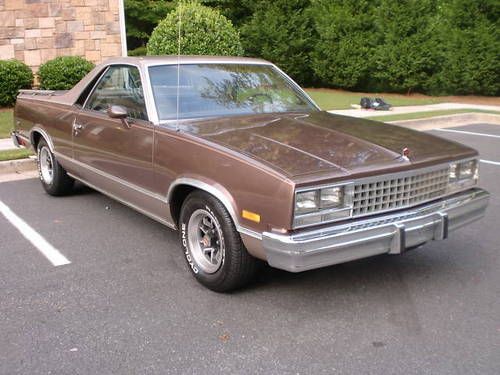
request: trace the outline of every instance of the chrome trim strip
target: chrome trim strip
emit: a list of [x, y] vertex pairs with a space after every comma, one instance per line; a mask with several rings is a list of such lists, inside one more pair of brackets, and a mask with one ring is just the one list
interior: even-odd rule
[[289, 76], [277, 66], [273, 64], [271, 64], [274, 68], [284, 76], [289, 83], [301, 93], [304, 97], [310, 101], [310, 102], [317, 110], [322, 111], [322, 110], [315, 102], [307, 93], [304, 89], [300, 86]]
[[35, 132], [36, 132], [40, 133], [47, 143], [51, 152], [55, 154], [53, 143], [49, 135], [45, 130], [38, 126], [35, 126], [31, 129], [30, 134], [30, 142], [33, 147], [34, 147], [34, 139], [33, 137]]
[[259, 233], [257, 232], [241, 226], [238, 226], [237, 229], [239, 233], [245, 235], [255, 238], [259, 240], [262, 240], [262, 233]]
[[[101, 176], [123, 185], [138, 192], [163, 202], [170, 206], [171, 196], [175, 187], [182, 184], [195, 187], [205, 191], [213, 195], [222, 202], [230, 214], [234, 222], [238, 232], [261, 240], [262, 234], [241, 226], [238, 221], [235, 212], [226, 196], [216, 188], [208, 184], [198, 180], [190, 178], [179, 178], [172, 183], [168, 191], [166, 198], [161, 195], [152, 192], [134, 184], [128, 182], [122, 179], [107, 173], [76, 160], [68, 157], [57, 152], [55, 152], [56, 157], [64, 159]], [[176, 229], [176, 225], [144, 210], [129, 202], [119, 198], [103, 189], [99, 188], [87, 181], [68, 173], [72, 177], [107, 195], [164, 224], [172, 228]]]
[[[81, 109], [86, 109], [87, 104], [90, 98], [93, 94], [96, 89], [97, 85], [100, 83], [104, 76], [110, 68], [113, 65], [107, 65], [105, 68], [98, 73], [99, 77], [98, 78], [91, 89], [89, 93], [85, 99], [84, 103], [82, 105]], [[85, 89], [81, 91], [83, 91], [87, 88], [85, 86]], [[95, 78], [94, 76], [93, 80]]]
[[181, 177], [173, 181], [170, 186], [167, 195], [167, 203], [170, 204], [173, 192], [176, 187], [180, 185], [186, 185], [194, 187], [207, 192], [219, 199], [228, 211], [236, 226], [239, 227], [239, 222], [235, 211], [228, 197], [221, 191], [212, 185], [194, 178]]
[[109, 179], [115, 182], [123, 185], [131, 189], [155, 199], [159, 200], [165, 203], [167, 203], [166, 199], [161, 195], [150, 191], [139, 186], [124, 180], [94, 167], [90, 166], [75, 159], [70, 158], [57, 152], [54, 152], [57, 158], [65, 159], [66, 160], [88, 170], [101, 176]]
[[96, 190], [125, 205], [161, 223], [172, 229], [177, 229], [176, 225], [145, 210], [137, 206], [136, 205], [118, 197], [116, 195], [94, 185], [86, 180], [76, 176], [70, 173], [68, 173], [69, 176], [81, 182], [95, 190]]
[[240, 225], [237, 215], [234, 208], [226, 194], [212, 185], [194, 178], [181, 177], [175, 180], [170, 186], [167, 195], [167, 203], [170, 205], [171, 200], [173, 192], [176, 187], [180, 185], [186, 185], [194, 187], [204, 191], [214, 196], [221, 201], [221, 202], [228, 211], [235, 225], [236, 229], [239, 233], [247, 235], [256, 238], [260, 240], [262, 239], [262, 234], [252, 230]]
[[28, 143], [30, 143], [31, 145], [30, 139], [27, 137], [19, 133], [16, 133], [16, 135], [17, 137], [22, 139]]
[[18, 141], [17, 137], [19, 136], [16, 132], [12, 131], [11, 134], [11, 139], [13, 143], [16, 148], [20, 148], [21, 147]]

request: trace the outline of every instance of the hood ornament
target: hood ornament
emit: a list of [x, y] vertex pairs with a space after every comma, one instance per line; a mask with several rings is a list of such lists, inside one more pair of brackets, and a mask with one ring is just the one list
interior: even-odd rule
[[401, 158], [406, 161], [409, 161], [410, 149], [408, 147], [404, 147], [401, 152]]

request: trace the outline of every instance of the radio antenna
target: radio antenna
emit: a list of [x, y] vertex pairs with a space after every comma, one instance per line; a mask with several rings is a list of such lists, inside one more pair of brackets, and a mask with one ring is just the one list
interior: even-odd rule
[[178, 133], [179, 129], [179, 117], [180, 97], [179, 99], [180, 93], [180, 63], [181, 41], [181, 36], [182, 14], [182, 5], [183, 7], [182, 1], [179, 5], [178, 12], [178, 40], [177, 63], [177, 87], [176, 114], [176, 130]]

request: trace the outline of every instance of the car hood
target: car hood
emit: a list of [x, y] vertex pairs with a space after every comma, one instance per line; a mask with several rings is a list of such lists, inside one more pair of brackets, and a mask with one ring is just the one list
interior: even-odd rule
[[[203, 120], [185, 124], [185, 130], [200, 137], [251, 157], [279, 171], [288, 177], [322, 175], [330, 177], [341, 177], [349, 175], [366, 175], [379, 173], [383, 170], [406, 169], [476, 155], [476, 151], [468, 147], [438, 137], [399, 126], [368, 120], [337, 115], [319, 111], [306, 114], [281, 114], [242, 116]], [[409, 158], [403, 158], [401, 152], [405, 148], [409, 148]]]

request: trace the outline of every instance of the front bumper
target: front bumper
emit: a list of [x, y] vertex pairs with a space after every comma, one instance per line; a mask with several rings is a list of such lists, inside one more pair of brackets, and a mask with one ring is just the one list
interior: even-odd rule
[[262, 242], [268, 263], [274, 267], [293, 272], [299, 272], [354, 260], [381, 254], [399, 254], [410, 248], [421, 245], [431, 240], [441, 240], [447, 238], [449, 232], [479, 219], [484, 215], [489, 199], [489, 192], [478, 188], [474, 188], [434, 202], [388, 215], [380, 215], [374, 218], [357, 220], [349, 223], [315, 230], [301, 231], [292, 234], [284, 235], [266, 232], [262, 236]]
[[19, 141], [17, 137], [17, 135], [15, 131], [14, 131], [12, 132], [11, 133], [11, 139], [14, 145], [18, 148], [22, 147], [21, 146]]

